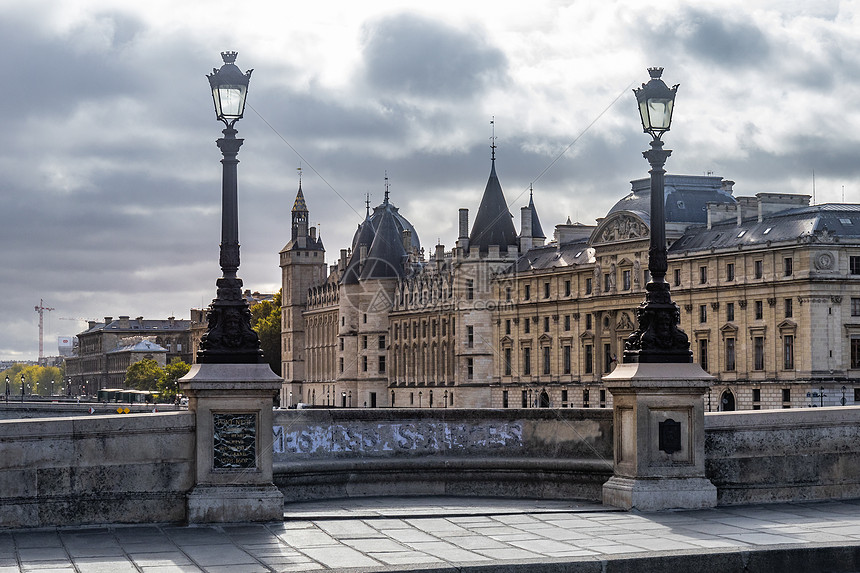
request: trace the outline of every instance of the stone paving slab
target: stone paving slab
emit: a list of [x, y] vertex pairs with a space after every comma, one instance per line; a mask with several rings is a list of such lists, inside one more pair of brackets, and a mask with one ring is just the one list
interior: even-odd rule
[[651, 571], [715, 571], [730, 573], [746, 571], [860, 573], [860, 500], [776, 504], [656, 513], [623, 512], [589, 503], [430, 497], [342, 500], [287, 505], [285, 522], [182, 527], [177, 525], [113, 526], [0, 531], [0, 573], [61, 571], [75, 573], [270, 573], [294, 571], [391, 572], [498, 572], [647, 573]]

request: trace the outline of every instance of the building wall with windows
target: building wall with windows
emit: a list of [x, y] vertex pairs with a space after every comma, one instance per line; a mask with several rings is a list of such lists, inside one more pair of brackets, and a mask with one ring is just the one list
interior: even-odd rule
[[[493, 165], [479, 211], [470, 230], [467, 209], [459, 212], [459, 238], [453, 250], [438, 244], [427, 258], [412, 227], [387, 199], [368, 215], [326, 278], [282, 258], [286, 286], [301, 286], [290, 299], [284, 295], [284, 358], [302, 356], [301, 376], [293, 369], [281, 403], [286, 406], [300, 400], [313, 405], [364, 407], [612, 407], [612, 399], [601, 379], [624, 360], [625, 342], [637, 327], [636, 309], [644, 299], [649, 276], [650, 180], [633, 180], [631, 191], [593, 226], [566, 221], [546, 242], [532, 197], [521, 211], [520, 235], [498, 221], [511, 220]], [[705, 399], [708, 410], [793, 408], [857, 402], [860, 397], [860, 205], [809, 205], [809, 196], [775, 193], [735, 196], [732, 182], [719, 177], [667, 175], [665, 192], [669, 267], [666, 279], [678, 308], [680, 325], [689, 338], [693, 359], [716, 378]]]

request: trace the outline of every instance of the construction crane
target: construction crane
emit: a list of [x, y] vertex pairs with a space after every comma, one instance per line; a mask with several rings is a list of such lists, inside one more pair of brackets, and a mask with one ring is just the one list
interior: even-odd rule
[[53, 308], [45, 307], [42, 299], [40, 299], [40, 305], [35, 306], [35, 310], [39, 315], [39, 363], [41, 364], [44, 358], [43, 344], [44, 324], [43, 320], [45, 311], [51, 311], [56, 310]]

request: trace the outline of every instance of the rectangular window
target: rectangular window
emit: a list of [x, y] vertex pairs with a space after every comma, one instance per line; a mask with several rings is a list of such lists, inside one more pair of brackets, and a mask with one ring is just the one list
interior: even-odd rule
[[703, 305], [699, 305], [699, 322], [702, 323], [706, 323], [707, 321], [707, 305], [705, 304], [701, 304]]
[[524, 300], [530, 300], [530, 285], [524, 285]]
[[700, 280], [700, 284], [706, 284], [707, 282], [707, 274], [708, 276], [707, 270], [708, 272], [707, 266], [700, 266], [699, 268]]
[[854, 402], [856, 403], [860, 402], [860, 388], [855, 388], [854, 391]]
[[786, 406], [786, 404], [790, 404], [791, 400], [791, 390], [789, 389], [782, 389], [782, 399], [784, 409]]
[[759, 371], [764, 370], [764, 352], [763, 337], [757, 337], [759, 336], [753, 338], [754, 365], [753, 369]]
[[385, 350], [386, 348], [386, 336], [384, 335], [379, 335], [378, 340], [378, 349], [381, 350]]
[[571, 281], [569, 280], [565, 280], [564, 285], [564, 292], [566, 297], [569, 297], [571, 294]]
[[571, 327], [571, 316], [569, 315], [565, 315], [564, 318], [564, 330], [566, 331], [570, 331]]
[[524, 320], [524, 333], [529, 334], [530, 332], [530, 317], [526, 317], [522, 320]]
[[530, 348], [527, 347], [523, 349], [523, 375], [531, 375], [531, 361]]
[[611, 288], [611, 276], [609, 273], [605, 273], [603, 277], [604, 281], [604, 292], [609, 292]]
[[752, 401], [755, 402], [760, 402], [761, 400], [761, 390], [759, 389], [753, 389], [752, 392]]
[[437, 335], [437, 323], [434, 319], [431, 323], [431, 336], [436, 337]]
[[504, 348], [504, 372], [506, 376], [510, 376], [512, 372], [512, 363], [511, 365], [512, 357], [512, 352], [511, 348]]
[[502, 404], [503, 408], [508, 408], [509, 406], [509, 394], [507, 390], [503, 390], [502, 393]]
[[763, 320], [763, 301], [758, 300], [754, 302], [754, 311], [756, 320]]
[[339, 350], [343, 351], [344, 349], [344, 339], [341, 337], [339, 340]]
[[563, 346], [563, 374], [571, 374], [571, 346]]
[[472, 348], [474, 345], [474, 327], [470, 325], [466, 327], [467, 329], [467, 337], [466, 344], [468, 348]]
[[700, 365], [703, 370], [708, 371], [708, 339], [700, 339], [699, 342], [699, 361]]
[[386, 356], [382, 355], [381, 354], [378, 358], [378, 372], [381, 373], [385, 373], [386, 371]]
[[851, 368], [856, 369], [860, 368], [860, 338], [851, 338]]
[[362, 359], [362, 369], [365, 373], [368, 369], [368, 358], [367, 356], [363, 356]]
[[511, 289], [510, 287], [506, 287], [505, 290], [506, 301], [510, 301], [511, 299]]
[[791, 318], [793, 315], [793, 299], [787, 297], [784, 301], [784, 313], [786, 318]]
[[735, 348], [735, 338], [725, 338], [725, 367], [726, 371], [734, 371], [736, 367]]
[[586, 314], [585, 317], [586, 330], [591, 330], [593, 325], [592, 322], [592, 315], [590, 314]]
[[585, 362], [584, 366], [584, 370], [587, 375], [593, 373], [593, 350], [592, 345], [585, 345], [584, 350], [584, 358]]
[[588, 389], [584, 389], [583, 392], [583, 407], [585, 408], [589, 408], [590, 397], [590, 393]]
[[368, 338], [365, 334], [363, 337], [362, 335], [362, 347], [363, 349], [367, 349], [368, 347]]
[[606, 406], [606, 390], [604, 389], [600, 389], [599, 392], [599, 407], [601, 408], [605, 408]]
[[542, 347], [543, 359], [543, 375], [549, 375], [551, 370], [550, 351], [550, 347], [546, 346]]
[[730, 322], [731, 322], [735, 320], [735, 312], [734, 314], [735, 308], [734, 303], [730, 302], [726, 304], [726, 320]]
[[855, 275], [860, 275], [860, 256], [850, 256], [849, 262], [850, 266], [850, 274]]
[[729, 281], [734, 281], [735, 277], [735, 267], [734, 263], [727, 263], [726, 266], [726, 280]]
[[790, 257], [786, 257], [784, 260], [784, 276], [791, 276], [793, 273], [793, 259]]
[[611, 351], [611, 345], [608, 343], [604, 343], [603, 347], [604, 353], [604, 373], [611, 373], [613, 361], [614, 362]]
[[363, 323], [367, 323], [367, 315], [365, 312], [363, 315]]
[[523, 389], [522, 394], [522, 403], [521, 401], [522, 408], [527, 408], [528, 406], [528, 398], [527, 391]]
[[563, 405], [568, 403], [568, 390], [564, 389], [561, 392], [561, 398]]
[[784, 362], [783, 366], [785, 370], [794, 370], [794, 335], [783, 335], [783, 356]]
[[851, 298], [851, 316], [853, 317], [860, 316], [860, 298]]
[[592, 286], [592, 279], [590, 278], [586, 278], [585, 287], [585, 294], [592, 294], [593, 287]]
[[471, 279], [466, 279], [466, 296], [468, 300], [473, 300], [474, 298], [474, 281]]
[[673, 272], [674, 281], [673, 284], [676, 287], [681, 285], [681, 269], [676, 268]]
[[544, 286], [544, 292], [543, 297], [545, 298], [549, 298], [550, 296], [550, 283], [545, 281]]
[[631, 270], [622, 270], [622, 286], [623, 290], [630, 290], [631, 286]]
[[506, 318], [505, 323], [505, 334], [510, 336], [511, 332], [511, 320]]
[[543, 331], [545, 332], [549, 332], [550, 328], [550, 318], [548, 317], [544, 317], [543, 324]]
[[470, 357], [471, 358], [467, 358], [467, 377], [468, 381], [473, 379], [474, 371], [474, 359]]
[[754, 260], [754, 279], [761, 279], [763, 276], [763, 260]]

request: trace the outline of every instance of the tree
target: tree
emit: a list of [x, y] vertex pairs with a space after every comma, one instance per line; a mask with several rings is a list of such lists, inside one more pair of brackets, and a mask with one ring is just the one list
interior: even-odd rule
[[157, 387], [159, 393], [159, 397], [162, 402], [172, 401], [178, 392], [178, 379], [187, 374], [190, 369], [190, 365], [180, 360], [175, 360], [164, 368], [161, 376], [158, 380]]
[[282, 293], [280, 289], [271, 301], [263, 301], [254, 305], [251, 309], [252, 318], [251, 325], [259, 337], [264, 356], [272, 371], [279, 375], [281, 374], [281, 307]]
[[10, 381], [10, 395], [21, 395], [21, 375], [24, 374], [26, 384], [25, 393], [30, 394], [49, 395], [51, 391], [51, 382], [54, 381], [54, 392], [58, 393], [64, 382], [63, 370], [57, 367], [47, 367], [17, 363], [0, 373], [0, 381], [4, 385], [0, 389], [0, 393], [5, 393], [5, 377], [8, 376]]
[[153, 359], [145, 359], [129, 365], [126, 374], [126, 386], [133, 389], [155, 391], [157, 388], [157, 383], [164, 372]]

